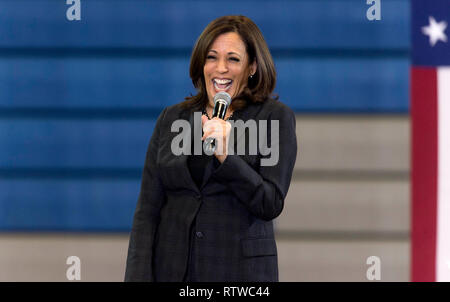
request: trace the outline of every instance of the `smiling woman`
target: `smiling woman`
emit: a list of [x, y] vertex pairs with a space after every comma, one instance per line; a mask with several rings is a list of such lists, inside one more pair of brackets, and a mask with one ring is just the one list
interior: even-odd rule
[[218, 36], [212, 45], [208, 53], [203, 72], [205, 81], [209, 104], [211, 108], [215, 105], [212, 102], [215, 94], [221, 91], [228, 92], [234, 98], [241, 93], [243, 88], [247, 85], [247, 79], [253, 76], [256, 71], [256, 60], [250, 63], [246, 51], [246, 47], [238, 34], [234, 32], [230, 32]]
[[[139, 198], [135, 213], [129, 245], [125, 281], [229, 281], [278, 281], [277, 251], [272, 220], [281, 213], [290, 183], [297, 152], [295, 116], [291, 109], [271, 96], [275, 83], [276, 75], [271, 55], [259, 29], [251, 20], [243, 16], [225, 16], [215, 20], [208, 25], [196, 42], [191, 59], [190, 75], [198, 93], [181, 103], [165, 108], [158, 119], [148, 148]], [[195, 148], [194, 137], [202, 129], [204, 133], [202, 139], [211, 137], [224, 147], [225, 153], [215, 153], [211, 156], [194, 149], [188, 154], [173, 154], [172, 143], [178, 134], [173, 131], [175, 123], [181, 121], [194, 130], [186, 141], [191, 143], [188, 148]], [[227, 92], [231, 97], [231, 104], [224, 119], [211, 118], [214, 98], [218, 92]], [[228, 146], [231, 129], [230, 119], [247, 125], [233, 146]], [[276, 163], [269, 166], [263, 163], [272, 156], [261, 145], [276, 147], [278, 154]], [[271, 125], [257, 132], [245, 131], [247, 126], [264, 124]], [[238, 142], [246, 153], [227, 152], [229, 147], [236, 149]], [[255, 150], [256, 144], [259, 148], [256, 154], [248, 150]], [[200, 116], [203, 111], [201, 122], [194, 115]]]
[[[231, 106], [231, 110], [238, 110], [246, 106], [247, 102], [263, 102], [270, 96], [277, 99], [276, 95], [271, 95], [276, 83], [276, 72], [271, 54], [261, 32], [254, 22], [244, 16], [224, 16], [213, 21], [206, 27], [196, 42], [191, 58], [190, 67], [190, 76], [198, 93], [194, 96], [188, 97], [182, 105], [192, 109], [200, 110], [208, 104], [212, 105], [213, 96], [219, 91], [227, 91], [232, 97], [233, 101]], [[222, 86], [230, 83], [230, 87]], [[226, 82], [231, 79], [232, 83]]]

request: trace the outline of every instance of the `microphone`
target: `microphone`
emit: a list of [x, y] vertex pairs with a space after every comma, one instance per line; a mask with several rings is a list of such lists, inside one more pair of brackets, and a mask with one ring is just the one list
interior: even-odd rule
[[[231, 97], [228, 93], [224, 92], [218, 92], [214, 97], [214, 106], [212, 118], [217, 117], [221, 119], [224, 119], [226, 114], [227, 109], [231, 103]], [[205, 153], [208, 155], [212, 155], [215, 151], [216, 147], [215, 140], [214, 138], [208, 137], [205, 141], [206, 146], [205, 147]]]

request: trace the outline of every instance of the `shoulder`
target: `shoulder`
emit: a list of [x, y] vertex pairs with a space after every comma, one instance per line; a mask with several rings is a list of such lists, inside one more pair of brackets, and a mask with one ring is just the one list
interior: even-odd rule
[[261, 103], [261, 114], [269, 118], [275, 119], [280, 118], [294, 118], [295, 120], [295, 114], [292, 109], [282, 102], [281, 101], [270, 98], [265, 101], [265, 102]]
[[174, 116], [179, 117], [190, 112], [190, 109], [188, 109], [184, 107], [181, 105], [183, 103], [178, 103], [166, 107], [164, 110], [165, 111], [165, 115], [169, 117]]
[[171, 124], [174, 120], [181, 119], [189, 119], [189, 115], [192, 109], [188, 109], [182, 106], [180, 102], [177, 104], [171, 105], [164, 108], [160, 114], [158, 118], [158, 119], [162, 124], [166, 125], [167, 123]]

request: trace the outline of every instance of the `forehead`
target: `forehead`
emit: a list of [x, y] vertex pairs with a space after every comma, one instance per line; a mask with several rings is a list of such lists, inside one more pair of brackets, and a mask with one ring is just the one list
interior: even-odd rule
[[238, 33], [233, 32], [229, 32], [229, 33], [222, 34], [217, 37], [214, 41], [209, 49], [209, 51], [213, 50], [219, 52], [235, 52], [239, 54], [245, 54], [246, 50], [245, 44], [244, 43]]

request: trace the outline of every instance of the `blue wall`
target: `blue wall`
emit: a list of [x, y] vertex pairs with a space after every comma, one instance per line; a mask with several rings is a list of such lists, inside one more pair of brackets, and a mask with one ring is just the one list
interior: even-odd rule
[[323, 0], [197, 1], [81, 0], [81, 21], [67, 21], [65, 0], [0, 0], [0, 230], [89, 230], [116, 231], [129, 230], [139, 190], [141, 174], [147, 146], [157, 116], [165, 106], [177, 103], [194, 91], [188, 75], [189, 56], [196, 39], [207, 24], [218, 16], [229, 14], [243, 14], [254, 20], [263, 32], [274, 57], [278, 74], [277, 92], [282, 100], [298, 113], [408, 113], [409, 25], [409, 0], [382, 0], [382, 20], [369, 22], [366, 18], [367, 6], [363, 0]]

